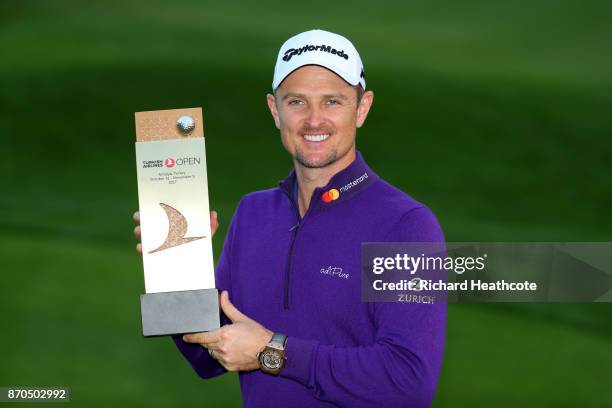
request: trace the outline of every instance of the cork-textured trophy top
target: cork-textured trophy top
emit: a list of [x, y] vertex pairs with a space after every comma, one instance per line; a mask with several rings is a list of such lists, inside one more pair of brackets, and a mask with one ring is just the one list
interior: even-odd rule
[[[204, 137], [204, 125], [203, 121], [202, 108], [191, 108], [151, 111], [139, 112], [135, 112], [136, 133], [136, 141], [140, 142], [145, 141], [157, 141]], [[195, 128], [190, 132], [186, 134], [180, 131], [178, 125], [178, 119], [183, 116], [189, 116], [195, 120]]]

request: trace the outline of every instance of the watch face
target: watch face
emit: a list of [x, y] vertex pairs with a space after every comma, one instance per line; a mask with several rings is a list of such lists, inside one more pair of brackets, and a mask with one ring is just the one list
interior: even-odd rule
[[278, 369], [282, 366], [282, 361], [281, 357], [278, 352], [272, 350], [268, 350], [263, 353], [262, 359], [262, 363], [267, 369], [274, 370]]

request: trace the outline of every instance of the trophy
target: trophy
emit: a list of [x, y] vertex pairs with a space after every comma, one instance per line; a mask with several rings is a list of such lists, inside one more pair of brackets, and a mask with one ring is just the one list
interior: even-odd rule
[[218, 291], [215, 287], [209, 206], [202, 108], [135, 112], [136, 132], [136, 156], [141, 234], [145, 284], [145, 293], [140, 296], [143, 337], [209, 331], [219, 327]]

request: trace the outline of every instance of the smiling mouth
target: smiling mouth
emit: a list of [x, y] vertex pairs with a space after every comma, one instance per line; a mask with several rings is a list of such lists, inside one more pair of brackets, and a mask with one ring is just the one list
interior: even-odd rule
[[303, 137], [306, 141], [313, 142], [322, 142], [329, 138], [331, 134], [327, 133], [324, 133], [326, 134], [304, 134]]

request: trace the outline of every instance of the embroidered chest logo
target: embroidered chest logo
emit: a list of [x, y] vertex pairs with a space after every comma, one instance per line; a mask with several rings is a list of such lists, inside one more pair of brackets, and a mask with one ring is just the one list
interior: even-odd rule
[[339, 191], [336, 189], [330, 189], [322, 194], [322, 199], [325, 203], [329, 203], [330, 202], [338, 199], [340, 195]]
[[325, 267], [321, 268], [320, 273], [327, 276], [334, 278], [341, 279], [348, 279], [350, 275], [348, 272], [343, 272], [343, 270], [341, 267], [327, 266], [329, 267]]
[[329, 203], [338, 199], [342, 193], [346, 192], [352, 188], [358, 185], [368, 178], [368, 173], [366, 172], [359, 177], [345, 185], [339, 188], [340, 189], [333, 188], [324, 192], [321, 196], [322, 202]]

